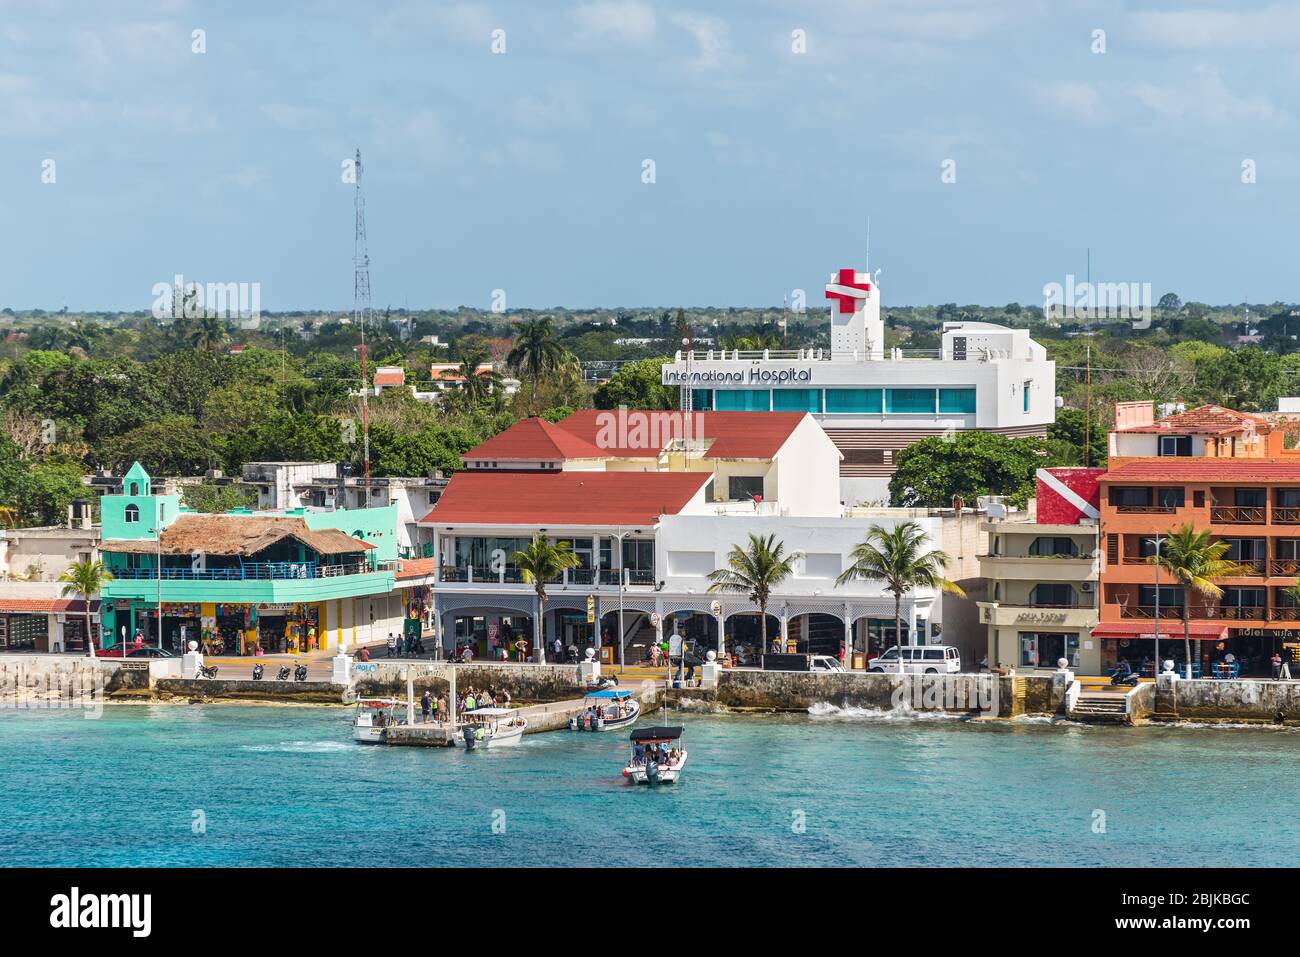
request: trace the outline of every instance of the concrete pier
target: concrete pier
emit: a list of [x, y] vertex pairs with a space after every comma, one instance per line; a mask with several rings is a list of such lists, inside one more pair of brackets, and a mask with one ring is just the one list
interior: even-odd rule
[[[567, 729], [569, 718], [579, 716], [584, 709], [584, 698], [574, 698], [567, 700], [537, 704], [517, 709], [517, 713], [528, 722], [525, 734]], [[436, 747], [452, 746], [454, 733], [452, 724], [432, 722], [393, 726], [386, 731], [384, 743], [395, 746]], [[655, 706], [660, 688], [648, 680], [636, 692], [644, 713]]]

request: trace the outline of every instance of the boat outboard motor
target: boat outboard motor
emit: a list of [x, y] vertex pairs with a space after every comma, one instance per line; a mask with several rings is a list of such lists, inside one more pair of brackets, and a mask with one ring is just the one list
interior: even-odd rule
[[305, 664], [299, 664], [294, 671], [294, 680], [300, 682], [305, 682], [307, 677], [307, 668]]
[[467, 750], [476, 748], [476, 728], [472, 726], [466, 726], [461, 733]]
[[646, 762], [646, 772], [647, 782], [654, 785], [660, 781], [660, 769], [659, 765], [655, 759], [648, 755]]
[[568, 720], [568, 730], [578, 730], [578, 719], [571, 716]]
[[290, 676], [290, 669], [287, 665], [279, 668], [277, 675], [277, 680], [282, 681], [288, 680]]
[[252, 672], [252, 680], [257, 681], [263, 680], [264, 666], [263, 664], [259, 662], [254, 665]]

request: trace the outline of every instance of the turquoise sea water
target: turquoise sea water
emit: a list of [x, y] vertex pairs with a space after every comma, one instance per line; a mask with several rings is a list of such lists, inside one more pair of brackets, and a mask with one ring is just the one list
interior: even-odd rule
[[[626, 786], [619, 777], [627, 734], [554, 733], [528, 736], [519, 748], [482, 752], [356, 746], [350, 740], [350, 710], [225, 706], [109, 706], [97, 721], [73, 712], [0, 711], [0, 861], [7, 865], [390, 865], [423, 866], [579, 865], [613, 861], [639, 865], [1293, 865], [1300, 857], [1299, 732], [1273, 730], [1170, 728], [1112, 729], [1021, 723], [1006, 726], [846, 715], [811, 717], [673, 716], [685, 726], [690, 758], [682, 783], [654, 790]], [[194, 834], [195, 811], [205, 818], [205, 833]]]

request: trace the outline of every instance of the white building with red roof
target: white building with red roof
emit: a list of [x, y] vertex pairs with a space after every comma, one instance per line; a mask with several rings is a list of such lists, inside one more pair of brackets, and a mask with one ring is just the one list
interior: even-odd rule
[[[760, 621], [745, 595], [709, 593], [709, 573], [725, 565], [731, 548], [747, 544], [750, 535], [769, 537], [800, 557], [769, 603], [768, 642], [783, 636], [801, 651], [836, 654], [847, 639], [859, 650], [893, 640], [893, 600], [878, 583], [834, 584], [872, 524], [916, 520], [937, 544], [943, 536], [942, 519], [904, 510], [848, 514], [838, 497], [840, 452], [808, 413], [666, 413], [586, 410], [556, 423], [529, 418], [461, 455], [467, 469], [453, 475], [439, 501], [420, 522], [433, 534], [436, 615], [445, 647], [472, 645], [480, 656], [494, 657], [520, 637], [533, 643], [536, 596], [511, 559], [536, 536], [567, 543], [579, 562], [549, 585], [542, 621], [547, 652], [558, 636], [562, 649], [597, 647], [608, 662], [641, 660], [657, 637], [688, 641], [687, 648], [741, 651], [751, 660], [760, 643]], [[939, 594], [923, 590], [908, 595], [904, 603], [905, 628], [920, 641], [937, 640], [941, 616]]]
[[980, 322], [944, 322], [940, 350], [885, 349], [878, 276], [852, 269], [840, 269], [825, 286], [830, 305], [830, 349], [740, 351], [711, 349], [679, 351], [662, 369], [662, 384], [680, 386], [690, 408], [719, 411], [805, 412], [814, 416], [844, 455], [839, 471], [845, 501], [849, 504], [888, 502], [888, 483], [899, 451], [926, 437], [967, 430], [991, 431], [1010, 436], [1042, 436], [1056, 415], [1055, 366], [1043, 346], [1031, 339], [1027, 330]]

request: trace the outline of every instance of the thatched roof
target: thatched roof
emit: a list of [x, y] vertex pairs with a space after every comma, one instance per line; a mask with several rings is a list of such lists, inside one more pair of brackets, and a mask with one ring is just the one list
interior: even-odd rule
[[[275, 516], [204, 514], [200, 515], [181, 515], [162, 532], [161, 551], [165, 554], [188, 554], [199, 552], [210, 555], [252, 556], [287, 538], [295, 539], [322, 556], [358, 552], [375, 547], [340, 531], [332, 529], [312, 530], [302, 518]], [[153, 554], [158, 547], [152, 539], [135, 540], [108, 540], [100, 543], [101, 552]]]

